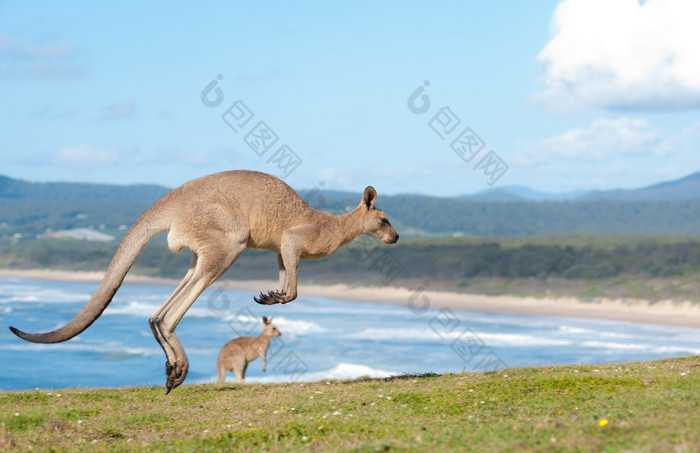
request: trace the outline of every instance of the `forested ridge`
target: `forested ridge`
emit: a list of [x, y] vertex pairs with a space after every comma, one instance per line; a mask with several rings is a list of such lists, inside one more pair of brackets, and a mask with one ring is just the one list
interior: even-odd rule
[[[576, 233], [625, 235], [634, 234], [700, 235], [700, 198], [678, 200], [634, 201], [601, 200], [591, 201], [524, 201], [494, 202], [474, 201], [462, 198], [443, 198], [414, 195], [387, 196], [380, 194], [377, 205], [387, 213], [404, 237], [430, 236], [450, 234], [469, 236], [499, 236], [518, 237], [555, 235]], [[19, 234], [33, 238], [50, 230], [92, 227], [116, 231], [120, 225], [129, 225], [146, 209], [170, 189], [158, 186], [114, 186], [95, 184], [57, 183], [29, 183], [0, 176], [0, 238]], [[312, 206], [338, 213], [353, 208], [359, 203], [360, 194], [318, 190], [299, 190]]]

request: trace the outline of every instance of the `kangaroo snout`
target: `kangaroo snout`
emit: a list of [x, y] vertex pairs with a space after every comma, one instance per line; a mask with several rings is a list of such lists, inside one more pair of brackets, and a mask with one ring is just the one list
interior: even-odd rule
[[396, 233], [394, 235], [383, 239], [383, 243], [384, 242], [387, 244], [394, 244], [398, 241], [399, 237], [399, 235], [400, 234]]

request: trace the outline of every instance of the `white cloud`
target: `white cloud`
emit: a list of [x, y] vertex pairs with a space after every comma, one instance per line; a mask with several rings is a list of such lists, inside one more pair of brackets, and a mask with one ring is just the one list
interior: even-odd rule
[[129, 100], [122, 100], [112, 103], [112, 104], [102, 108], [102, 112], [101, 119], [106, 120], [116, 120], [130, 117], [134, 116], [135, 112], [135, 107], [133, 101]]
[[71, 44], [60, 40], [57, 36], [50, 35], [37, 43], [28, 42], [5, 33], [0, 33], [0, 76], [5, 75], [10, 77], [23, 79], [30, 78], [65, 77], [77, 77], [83, 75], [83, 68], [74, 62], [75, 58], [75, 50]]
[[700, 107], [700, 54], [697, 50], [697, 44], [700, 40], [700, 28], [697, 24], [700, 13], [700, 0], [649, 0], [640, 4], [638, 0], [565, 0], [557, 6], [550, 25], [551, 39], [536, 59], [544, 68], [544, 90], [533, 97], [555, 111], [564, 111], [594, 106], [610, 108], [663, 110]]
[[51, 157], [52, 162], [57, 165], [85, 169], [93, 169], [116, 165], [120, 158], [120, 154], [114, 150], [106, 148], [98, 148], [85, 144], [75, 146], [67, 146], [53, 153]]
[[47, 58], [63, 58], [70, 57], [74, 54], [73, 46], [68, 43], [61, 41], [55, 36], [49, 36], [41, 42], [37, 44], [27, 42], [4, 33], [0, 33], [0, 58], [23, 59], [33, 60]]
[[536, 142], [522, 142], [518, 144], [519, 151], [514, 158], [516, 164], [525, 165], [531, 165], [542, 162], [561, 161], [562, 159], [578, 161], [597, 161], [623, 157], [660, 156], [673, 152], [675, 146], [668, 140], [663, 138], [658, 130], [651, 125], [646, 120], [623, 117], [612, 119], [597, 119], [587, 128], [573, 129], [556, 136]]
[[46, 104], [41, 107], [37, 109], [28, 116], [32, 119], [59, 120], [67, 119], [73, 117], [78, 113], [78, 109], [59, 109], [54, 107]]

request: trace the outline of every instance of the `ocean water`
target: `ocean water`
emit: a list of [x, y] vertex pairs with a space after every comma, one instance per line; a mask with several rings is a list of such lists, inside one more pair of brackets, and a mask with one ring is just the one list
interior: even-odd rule
[[[535, 316], [521, 316], [450, 310], [433, 301], [434, 306], [421, 308], [304, 297], [286, 305], [262, 306], [253, 302], [253, 293], [223, 289], [211, 289], [199, 297], [175, 330], [188, 355], [190, 366], [186, 384], [216, 382], [216, 360], [221, 347], [231, 339], [242, 335], [253, 336], [262, 333], [262, 315], [271, 317], [283, 335], [270, 344], [267, 372], [262, 372], [262, 362], [259, 358], [248, 366], [247, 382], [293, 382], [366, 376], [379, 377], [410, 373], [435, 373], [496, 370], [500, 368], [565, 364], [592, 364], [656, 359], [700, 354], [700, 329], [607, 321]], [[36, 344], [22, 341], [9, 331], [9, 325], [31, 333], [53, 330], [65, 324], [77, 314], [97, 287], [96, 283], [46, 281], [0, 277], [0, 390], [113, 387], [165, 385], [165, 356], [148, 327], [148, 319], [172, 292], [172, 287], [135, 284], [124, 285], [101, 317], [78, 337], [60, 344]], [[228, 374], [227, 381], [234, 381], [234, 374]]]

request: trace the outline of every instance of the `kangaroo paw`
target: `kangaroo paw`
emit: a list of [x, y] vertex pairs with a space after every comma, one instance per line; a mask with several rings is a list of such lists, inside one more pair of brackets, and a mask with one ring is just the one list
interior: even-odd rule
[[166, 373], [167, 377], [166, 386], [166, 395], [174, 388], [178, 387], [185, 380], [188, 370], [188, 363], [185, 361], [184, 363], [175, 361], [171, 366], [169, 360], [166, 364]]
[[258, 304], [269, 305], [280, 303], [284, 303], [284, 297], [286, 294], [285, 292], [275, 291], [270, 291], [266, 294], [261, 292], [259, 296], [254, 297], [254, 301], [258, 303]]

